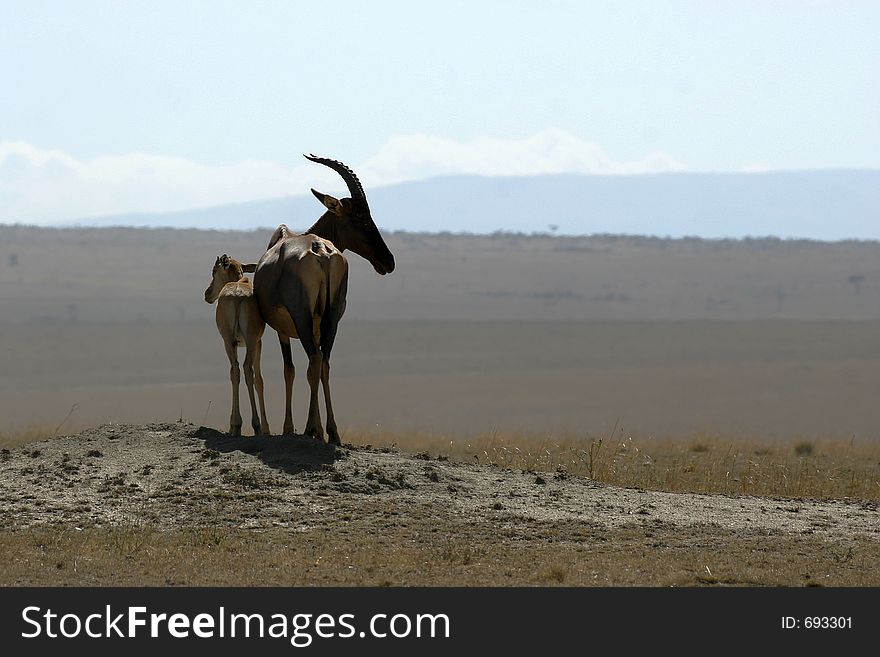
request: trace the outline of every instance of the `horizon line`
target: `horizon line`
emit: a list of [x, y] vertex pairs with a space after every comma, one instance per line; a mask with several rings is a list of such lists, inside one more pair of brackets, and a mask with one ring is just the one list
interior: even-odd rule
[[[380, 229], [383, 233], [394, 235], [420, 235], [466, 237], [511, 237], [565, 239], [637, 239], [659, 241], [745, 242], [750, 241], [805, 242], [819, 244], [855, 243], [862, 244], [880, 244], [880, 238], [868, 238], [846, 237], [834, 239], [822, 239], [802, 236], [765, 234], [708, 237], [693, 234], [673, 235], [622, 232], [618, 233], [603, 232], [583, 233], [549, 232], [545, 230], [529, 232], [499, 229], [487, 232], [471, 231], [387, 229]], [[276, 226], [261, 226], [250, 228], [209, 228], [189, 226], [111, 225], [70, 224], [64, 225], [43, 225], [20, 222], [9, 223], [0, 221], [0, 229], [9, 228], [54, 231], [96, 230], [155, 231], [185, 231], [231, 233], [250, 233], [275, 230]]]

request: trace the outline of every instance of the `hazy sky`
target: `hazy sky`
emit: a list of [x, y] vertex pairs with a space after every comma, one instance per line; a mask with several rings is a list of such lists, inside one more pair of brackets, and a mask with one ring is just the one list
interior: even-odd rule
[[501, 175], [559, 172], [632, 173], [636, 172], [837, 168], [880, 168], [880, 2], [772, 0], [649, 2], [389, 2], [141, 2], [0, 0], [0, 221], [39, 221], [140, 210], [168, 210], [308, 192], [308, 186], [339, 187], [337, 180], [300, 157], [310, 151], [346, 160], [369, 186], [446, 173]]

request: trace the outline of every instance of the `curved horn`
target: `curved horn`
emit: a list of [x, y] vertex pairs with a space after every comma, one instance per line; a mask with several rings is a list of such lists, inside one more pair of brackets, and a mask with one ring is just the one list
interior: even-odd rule
[[354, 172], [350, 168], [340, 161], [316, 156], [313, 154], [303, 156], [312, 161], [326, 166], [337, 172], [345, 181], [352, 199], [361, 203], [368, 211], [369, 208], [363, 188], [360, 182]]

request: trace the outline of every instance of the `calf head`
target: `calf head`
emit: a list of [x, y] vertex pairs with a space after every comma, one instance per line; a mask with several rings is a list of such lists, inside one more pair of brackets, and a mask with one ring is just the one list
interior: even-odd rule
[[240, 281], [244, 276], [244, 273], [251, 273], [255, 271], [256, 264], [243, 264], [235, 259], [223, 254], [222, 256], [218, 256], [213, 267], [211, 283], [205, 291], [204, 297], [206, 302], [212, 304], [216, 301], [219, 296], [222, 289], [227, 283]]

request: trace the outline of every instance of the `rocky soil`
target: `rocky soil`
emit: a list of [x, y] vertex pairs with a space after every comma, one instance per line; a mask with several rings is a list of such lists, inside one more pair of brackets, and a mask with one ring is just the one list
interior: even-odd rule
[[447, 460], [440, 455], [366, 446], [331, 446], [306, 437], [234, 438], [212, 429], [185, 423], [106, 426], [0, 451], [0, 549], [9, 556], [0, 584], [219, 584], [223, 585], [404, 584], [485, 585], [531, 584], [702, 585], [880, 585], [880, 524], [876, 502], [824, 501], [670, 493], [613, 487], [563, 472], [532, 472]]

